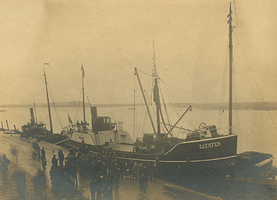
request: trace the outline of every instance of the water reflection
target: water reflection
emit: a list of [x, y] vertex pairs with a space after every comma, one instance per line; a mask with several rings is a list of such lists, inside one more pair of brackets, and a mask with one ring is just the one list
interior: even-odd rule
[[45, 191], [46, 183], [45, 173], [39, 168], [37, 173], [35, 177], [34, 177], [35, 193], [36, 199], [46, 199], [45, 195]]
[[20, 171], [18, 172], [14, 172], [12, 176], [12, 180], [15, 182], [18, 195], [17, 199], [25, 199], [26, 184], [25, 173]]
[[7, 180], [8, 167], [10, 163], [11, 162], [7, 159], [6, 154], [3, 154], [2, 158], [0, 158], [0, 165], [2, 173], [2, 179], [5, 184]]

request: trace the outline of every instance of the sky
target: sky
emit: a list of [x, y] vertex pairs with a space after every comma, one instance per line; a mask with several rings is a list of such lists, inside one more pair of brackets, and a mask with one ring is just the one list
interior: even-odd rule
[[[0, 34], [0, 86], [0, 105], [11, 104], [30, 104], [34, 100], [38, 103], [46, 103], [46, 98], [43, 71], [45, 62], [51, 65], [45, 67], [51, 98], [54, 102], [76, 101], [80, 100], [81, 88], [81, 66], [84, 66], [86, 95], [92, 103], [132, 103], [134, 99], [134, 88], [139, 91], [136, 78], [134, 74], [134, 67], [148, 74], [152, 74], [153, 58], [153, 40], [155, 45], [155, 56], [162, 88], [172, 88], [171, 94], [176, 96], [176, 102], [219, 102], [223, 92], [226, 96], [228, 87], [226, 73], [228, 69], [228, 32], [227, 15], [229, 11], [230, 1], [220, 0], [134, 0], [130, 1], [124, 0], [82, 0], [26, 0], [22, 1], [12, 0], [8, 1], [0, 0], [0, 21], [1, 25]], [[232, 2], [234, 34], [233, 39], [234, 53], [235, 97], [237, 101], [245, 102], [262, 101], [276, 101], [277, 73], [277, 33], [277, 0], [238, 0]], [[150, 92], [151, 81], [148, 76], [140, 73], [141, 79], [146, 91]], [[142, 97], [137, 94], [138, 102], [142, 102]]]

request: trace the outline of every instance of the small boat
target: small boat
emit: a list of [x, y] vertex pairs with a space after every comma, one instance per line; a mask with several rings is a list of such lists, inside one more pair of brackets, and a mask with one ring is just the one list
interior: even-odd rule
[[21, 127], [22, 131], [20, 133], [20, 139], [26, 138], [25, 139], [27, 140], [32, 137], [34, 138], [38, 138], [45, 135], [49, 132], [46, 128], [46, 124], [44, 122], [40, 122], [36, 121], [34, 116], [34, 112], [33, 108], [30, 108], [30, 113], [31, 117], [30, 122], [29, 122]]

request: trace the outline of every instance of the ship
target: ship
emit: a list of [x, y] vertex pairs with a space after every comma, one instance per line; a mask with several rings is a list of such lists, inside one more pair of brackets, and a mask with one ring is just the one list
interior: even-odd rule
[[118, 159], [122, 159], [126, 161], [131, 160], [139, 162], [150, 162], [159, 164], [162, 173], [168, 173], [181, 169], [189, 176], [193, 171], [198, 170], [196, 174], [201, 171], [207, 174], [219, 174], [231, 176], [236, 180], [248, 179], [244, 177], [251, 167], [258, 174], [257, 178], [261, 173], [266, 174], [272, 179], [275, 177], [275, 173], [271, 173], [272, 170], [276, 172], [275, 168], [272, 164], [273, 156], [270, 154], [265, 154], [257, 152], [245, 152], [241, 154], [237, 154], [237, 136], [233, 130], [232, 117], [233, 102], [232, 101], [232, 68], [233, 54], [232, 33], [233, 31], [231, 4], [228, 16], [229, 34], [229, 121], [225, 134], [220, 132], [216, 125], [209, 125], [202, 122], [197, 129], [192, 130], [181, 128], [187, 132], [186, 138], [173, 137], [172, 130], [177, 127], [180, 121], [192, 107], [190, 104], [174, 125], [169, 125], [165, 132], [161, 133], [161, 124], [165, 124], [162, 114], [159, 91], [159, 78], [155, 61], [154, 42], [153, 45], [153, 71], [152, 76], [154, 80], [153, 98], [156, 108], [155, 122], [151, 116], [139, 75], [139, 70], [135, 68], [135, 75], [138, 81], [149, 117], [153, 131], [153, 133], [144, 133], [142, 139], [133, 140], [129, 133], [123, 129], [123, 122], [118, 122], [107, 116], [99, 116], [96, 107], [90, 107], [91, 119], [90, 124], [87, 122], [85, 113], [84, 82], [84, 66], [81, 67], [82, 75], [83, 117], [82, 121], [73, 124], [69, 116], [70, 125], [63, 129], [62, 134], [53, 134], [52, 124], [46, 77], [46, 73], [44, 71], [48, 108], [51, 131], [40, 139], [68, 148], [85, 149], [84, 153], [90, 151], [96, 152], [111, 151], [115, 152]]
[[35, 120], [34, 113], [34, 109], [32, 108], [30, 108], [30, 115], [31, 117], [30, 122], [29, 122], [21, 127], [22, 131], [20, 133], [20, 139], [26, 138], [24, 139], [28, 140], [30, 138], [38, 138], [46, 135], [50, 132], [46, 129], [46, 124], [43, 122], [37, 122], [39, 121]]
[[[233, 132], [232, 117], [232, 73], [230, 73], [229, 96], [229, 124], [227, 133], [219, 134], [216, 125], [208, 125], [204, 122], [200, 124], [198, 129], [191, 130], [187, 130], [188, 134], [184, 140], [173, 136], [172, 131], [178, 123], [192, 107], [190, 105], [174, 125], [169, 126], [163, 134], [161, 131], [161, 124], [165, 123], [163, 119], [159, 94], [159, 77], [157, 73], [157, 68], [155, 60], [154, 42], [153, 44], [154, 59], [153, 66], [153, 75], [154, 82], [153, 97], [156, 108], [156, 120], [153, 120], [150, 114], [147, 101], [143, 91], [137, 68], [134, 69], [136, 74], [149, 116], [154, 133], [144, 133], [141, 141], [133, 142], [131, 136], [127, 132], [123, 130], [123, 126], [122, 122], [112, 122], [112, 118], [105, 116], [98, 116], [96, 107], [91, 107], [91, 129], [88, 129], [88, 124], [85, 117], [84, 86], [84, 69], [82, 65], [83, 116], [83, 121], [74, 124], [68, 131], [68, 140], [63, 141], [60, 145], [67, 145], [72, 147], [83, 148], [85, 147], [92, 151], [103, 151], [108, 150], [115, 151], [118, 158], [132, 160], [140, 162], [154, 162], [174, 164], [193, 163], [205, 164], [218, 162], [229, 163], [234, 163], [237, 156], [237, 135]], [[229, 21], [229, 64], [230, 72], [232, 72], [232, 56], [233, 52], [232, 39], [232, 13], [230, 6]]]

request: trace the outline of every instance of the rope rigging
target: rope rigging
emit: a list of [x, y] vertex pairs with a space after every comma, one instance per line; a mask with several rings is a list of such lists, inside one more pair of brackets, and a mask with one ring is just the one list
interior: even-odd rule
[[80, 93], [79, 100], [78, 101], [77, 110], [74, 122], [77, 122], [78, 114], [80, 106], [81, 99], [82, 93]]
[[50, 95], [51, 101], [52, 99], [52, 104], [54, 108], [56, 116], [58, 120], [59, 124], [62, 130], [63, 127], [60, 119], [60, 118], [56, 109], [56, 107], [52, 96], [51, 91], [49, 87], [49, 84], [48, 86], [48, 90]]
[[256, 79], [255, 78], [251, 68], [249, 64], [248, 60], [247, 60], [243, 50], [242, 49], [241, 45], [240, 44], [236, 35], [237, 34], [234, 34], [237, 41], [239, 45], [241, 51], [247, 64], [248, 68], [251, 73], [253, 79], [255, 83], [261, 97], [265, 106], [267, 109], [269, 115], [276, 130], [277, 130], [277, 127], [275, 121], [274, 121], [270, 111], [269, 110], [266, 103], [265, 104], [265, 100], [260, 88], [258, 84]]

